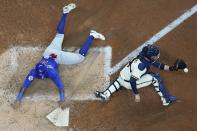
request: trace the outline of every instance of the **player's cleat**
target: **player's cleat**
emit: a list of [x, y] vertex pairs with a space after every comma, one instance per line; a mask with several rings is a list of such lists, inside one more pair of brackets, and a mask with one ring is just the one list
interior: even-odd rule
[[72, 3], [69, 4], [63, 7], [63, 12], [64, 14], [68, 13], [72, 10], [76, 8], [76, 4]]
[[95, 96], [98, 98], [102, 98], [100, 99], [107, 101], [105, 100], [109, 100], [109, 98], [104, 94], [103, 93], [103, 92], [96, 91], [95, 94]]
[[167, 102], [163, 102], [163, 105], [166, 106], [167, 106], [171, 103], [177, 100], [176, 96], [170, 96], [168, 101]]
[[91, 30], [90, 35], [91, 36], [92, 36], [96, 39], [98, 39], [105, 40], [105, 36], [100, 33], [97, 32], [93, 30]]

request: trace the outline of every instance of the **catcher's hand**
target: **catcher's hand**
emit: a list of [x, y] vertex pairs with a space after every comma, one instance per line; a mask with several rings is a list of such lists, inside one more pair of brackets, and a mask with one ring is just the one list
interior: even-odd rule
[[140, 95], [138, 94], [136, 95], [135, 96], [135, 102], [140, 102]]
[[172, 71], [178, 71], [179, 69], [183, 69], [182, 70], [188, 67], [187, 66], [187, 65], [184, 60], [180, 59], [177, 59], [173, 66], [172, 66], [169, 68], [171, 72]]

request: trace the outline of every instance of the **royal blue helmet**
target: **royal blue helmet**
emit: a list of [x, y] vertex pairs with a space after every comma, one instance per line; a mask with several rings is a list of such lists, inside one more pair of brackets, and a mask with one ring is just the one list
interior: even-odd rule
[[42, 73], [45, 72], [46, 68], [45, 68], [44, 64], [38, 63], [36, 66], [36, 70], [38, 73]]

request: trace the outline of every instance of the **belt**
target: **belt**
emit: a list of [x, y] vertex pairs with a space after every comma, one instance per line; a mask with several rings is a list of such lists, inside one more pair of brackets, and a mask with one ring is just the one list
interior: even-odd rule
[[128, 80], [122, 79], [126, 82], [131, 82]]

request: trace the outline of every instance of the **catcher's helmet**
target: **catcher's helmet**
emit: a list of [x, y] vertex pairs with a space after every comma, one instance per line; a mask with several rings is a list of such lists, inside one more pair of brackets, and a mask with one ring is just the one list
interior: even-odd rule
[[152, 61], [156, 61], [159, 57], [160, 56], [160, 52], [158, 48], [156, 46], [152, 45], [149, 45], [145, 46], [142, 50], [143, 55]]

